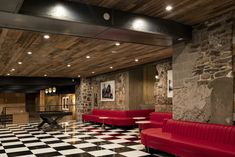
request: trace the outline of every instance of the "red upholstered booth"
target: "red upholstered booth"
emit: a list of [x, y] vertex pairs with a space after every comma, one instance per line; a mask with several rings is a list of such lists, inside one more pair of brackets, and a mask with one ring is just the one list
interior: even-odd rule
[[140, 127], [141, 129], [154, 128], [160, 128], [164, 125], [163, 124], [164, 119], [172, 119], [172, 113], [157, 112], [154, 112], [150, 113], [150, 119], [151, 123], [147, 124], [141, 124]]
[[135, 120], [134, 122], [133, 117], [144, 117], [149, 118], [149, 114], [155, 110], [150, 109], [146, 110], [101, 110], [95, 109], [90, 113], [92, 114], [83, 114], [82, 117], [83, 121], [95, 122], [102, 123], [102, 120], [99, 119], [99, 117], [110, 117], [106, 120], [104, 120], [104, 123], [107, 124], [115, 126], [128, 126], [133, 125], [135, 124]]
[[182, 121], [169, 120], [164, 122], [163, 128], [153, 128], [142, 130], [141, 135], [141, 142], [147, 147], [163, 151], [182, 157], [235, 157], [235, 127], [231, 126], [220, 125], [203, 123], [190, 122]]

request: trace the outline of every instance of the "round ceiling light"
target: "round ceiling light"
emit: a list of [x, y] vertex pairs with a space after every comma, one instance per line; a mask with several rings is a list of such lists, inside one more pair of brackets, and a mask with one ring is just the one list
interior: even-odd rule
[[174, 8], [173, 7], [169, 5], [168, 6], [167, 5], [165, 9], [167, 10], [165, 11], [170, 11]]
[[120, 43], [118, 42], [115, 43], [116, 46], [120, 46]]
[[43, 35], [44, 39], [49, 39], [51, 37], [48, 35], [44, 35], [44, 37]]

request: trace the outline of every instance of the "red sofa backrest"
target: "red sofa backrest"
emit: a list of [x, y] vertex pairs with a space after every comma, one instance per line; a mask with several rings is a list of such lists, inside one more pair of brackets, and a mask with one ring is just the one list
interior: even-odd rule
[[152, 112], [150, 115], [150, 120], [152, 121], [163, 122], [164, 119], [172, 119], [172, 113], [157, 112]]
[[152, 109], [146, 109], [144, 110], [128, 110], [127, 113], [128, 117], [149, 117], [150, 113], [155, 111]]
[[194, 122], [180, 121], [172, 120], [168, 120], [165, 124], [164, 122], [163, 131], [172, 133], [172, 135], [177, 135], [189, 137], [199, 139], [217, 143], [230, 144], [235, 145], [235, 128], [234, 126], [230, 126], [214, 124], [202, 123]]
[[94, 109], [92, 112], [93, 115], [103, 116], [114, 117], [127, 117], [127, 115], [126, 111], [123, 111], [119, 110], [121, 111], [115, 110], [104, 110]]
[[155, 110], [149, 110], [151, 109], [147, 110], [107, 110], [93, 109], [92, 114], [95, 115], [101, 116], [116, 117], [147, 117], [151, 114], [150, 113], [154, 111]]

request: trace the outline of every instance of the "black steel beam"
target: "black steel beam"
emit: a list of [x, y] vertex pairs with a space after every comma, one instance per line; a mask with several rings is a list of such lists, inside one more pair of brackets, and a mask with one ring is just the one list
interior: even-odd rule
[[0, 92], [3, 93], [10, 93], [14, 92], [27, 93], [37, 93], [42, 89], [50, 88], [55, 86], [57, 88], [57, 92], [60, 93], [67, 93], [71, 92], [73, 93], [75, 89], [75, 85], [77, 85], [80, 83], [80, 79], [78, 78], [56, 78], [38, 77], [6, 77], [2, 76], [0, 79]]
[[51, 77], [23, 77], [11, 76], [9, 77], [5, 76], [1, 76], [0, 79], [0, 86], [9, 85], [30, 85], [28, 86], [32, 85], [47, 86], [60, 86], [71, 85], [75, 85], [80, 83], [80, 79], [78, 78], [63, 78], [55, 77], [57, 78]]
[[[19, 11], [19, 14], [15, 14], [0, 12], [0, 26], [3, 27], [14, 28], [38, 31], [72, 35], [95, 38], [111, 40], [117, 40], [127, 42], [142, 43], [144, 44], [157, 45], [165, 47], [172, 45], [172, 39], [175, 40], [182, 38], [185, 40], [191, 40], [191, 26], [187, 26], [173, 21], [150, 17], [106, 8], [93, 6], [75, 2], [58, 0], [25, 0]], [[104, 18], [104, 14], [111, 16], [107, 21]]]

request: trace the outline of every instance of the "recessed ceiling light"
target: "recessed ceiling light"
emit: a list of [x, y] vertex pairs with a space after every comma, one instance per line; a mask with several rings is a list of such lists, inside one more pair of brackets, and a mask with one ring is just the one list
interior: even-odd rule
[[46, 75], [48, 74], [44, 74], [44, 77], [48, 76]]
[[7, 76], [10, 76], [10, 73], [8, 73]]
[[95, 72], [92, 72], [93, 75]]
[[113, 69], [112, 65], [110, 68], [111, 69]]
[[116, 46], [120, 46], [120, 43], [118, 42], [115, 43]]
[[113, 53], [117, 53], [117, 51], [110, 51]]
[[182, 41], [184, 39], [182, 38], [178, 38], [179, 41]]
[[13, 71], [12, 72], [16, 70], [13, 68], [9, 71]]
[[32, 52], [30, 51], [26, 53], [29, 55], [32, 55]]
[[44, 37], [43, 35], [44, 39], [49, 39], [51, 37], [48, 35], [44, 35]]
[[87, 59], [91, 58], [89, 57], [91, 56], [86, 56]]
[[168, 6], [167, 5], [165, 9], [167, 10], [165, 11], [170, 11], [174, 8], [173, 7], [169, 5]]
[[71, 67], [70, 63], [69, 65], [68, 63], [67, 67]]
[[79, 78], [82, 76], [78, 75]]
[[21, 63], [23, 62], [18, 62], [19, 65], [23, 64]]
[[138, 62], [139, 60], [140, 59], [135, 59], [135, 62]]

